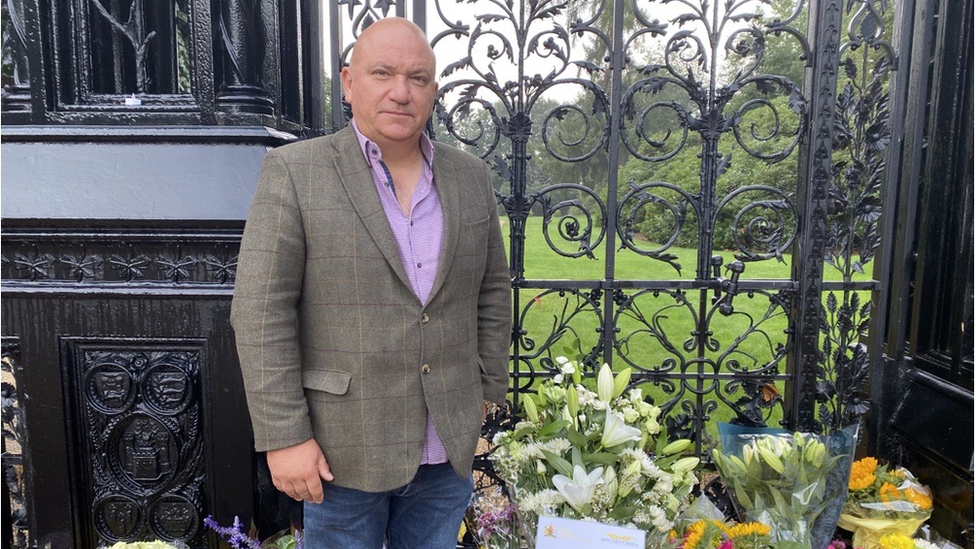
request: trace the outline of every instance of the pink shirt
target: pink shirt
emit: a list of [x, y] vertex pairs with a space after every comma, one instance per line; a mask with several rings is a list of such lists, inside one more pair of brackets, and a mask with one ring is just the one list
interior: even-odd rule
[[[353, 120], [352, 125], [370, 169], [373, 180], [377, 187], [382, 205], [399, 249], [401, 260], [415, 294], [422, 303], [426, 304], [436, 275], [439, 260], [443, 228], [443, 215], [433, 179], [432, 167], [434, 148], [428, 137], [421, 134], [420, 146], [425, 159], [424, 167], [411, 201], [410, 216], [404, 214], [397, 200], [391, 174], [383, 161], [380, 147], [361, 134]], [[428, 414], [426, 426], [426, 438], [420, 464], [437, 464], [448, 462], [446, 451]]]

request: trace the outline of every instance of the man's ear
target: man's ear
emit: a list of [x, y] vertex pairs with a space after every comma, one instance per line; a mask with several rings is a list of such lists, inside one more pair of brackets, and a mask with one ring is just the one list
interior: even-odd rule
[[340, 75], [340, 79], [342, 86], [344, 95], [347, 101], [351, 94], [351, 89], [352, 77], [349, 65], [342, 68]]

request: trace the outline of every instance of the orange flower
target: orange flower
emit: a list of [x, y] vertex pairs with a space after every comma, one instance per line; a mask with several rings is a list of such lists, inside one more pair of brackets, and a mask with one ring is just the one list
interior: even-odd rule
[[857, 461], [852, 464], [852, 476], [864, 476], [868, 474], [874, 474], [878, 467], [878, 462], [876, 458], [872, 457], [866, 457]]
[[878, 466], [877, 460], [872, 457], [866, 457], [853, 463], [849, 483], [849, 490], [854, 491], [863, 490], [873, 485], [876, 479], [875, 472]]
[[861, 476], [856, 476], [852, 473], [849, 483], [849, 490], [854, 491], [863, 490], [873, 485], [876, 479], [875, 474], [869, 474]]
[[888, 502], [894, 500], [901, 500], [905, 498], [896, 485], [886, 482], [882, 484], [879, 490], [879, 494], [881, 501]]
[[921, 510], [926, 510], [932, 508], [932, 498], [927, 494], [915, 490], [911, 488], [907, 488], [903, 493], [906, 499], [917, 506]]

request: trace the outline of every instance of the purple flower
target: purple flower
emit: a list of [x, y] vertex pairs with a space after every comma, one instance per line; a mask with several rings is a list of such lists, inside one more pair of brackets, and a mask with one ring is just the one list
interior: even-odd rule
[[233, 549], [261, 549], [261, 544], [257, 541], [250, 538], [243, 532], [239, 517], [235, 516], [232, 526], [228, 527], [220, 526], [209, 514], [204, 520], [205, 525], [227, 541]]

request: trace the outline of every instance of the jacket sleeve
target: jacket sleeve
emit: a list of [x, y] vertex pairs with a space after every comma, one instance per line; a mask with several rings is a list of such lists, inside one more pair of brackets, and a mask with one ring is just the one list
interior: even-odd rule
[[482, 378], [484, 398], [498, 404], [505, 402], [509, 384], [509, 351], [512, 333], [511, 326], [512, 319], [511, 304], [511, 279], [497, 211], [497, 205], [491, 185], [491, 177], [488, 165], [483, 163], [485, 174], [485, 189], [489, 212], [489, 232], [486, 267], [480, 290], [478, 305], [478, 338], [479, 354], [482, 364]]
[[305, 239], [300, 207], [288, 166], [281, 156], [279, 149], [273, 149], [264, 158], [261, 175], [249, 212], [241, 244], [231, 315], [254, 436], [255, 450], [266, 451], [293, 445], [313, 437], [302, 383], [301, 364], [297, 330], [297, 303], [302, 290], [305, 260]]

